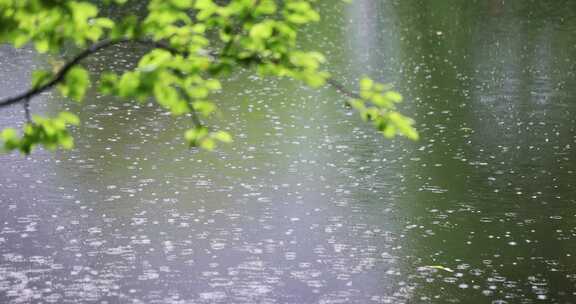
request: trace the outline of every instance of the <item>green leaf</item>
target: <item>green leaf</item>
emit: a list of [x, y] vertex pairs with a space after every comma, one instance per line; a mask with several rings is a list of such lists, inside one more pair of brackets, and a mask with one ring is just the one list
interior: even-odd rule
[[100, 81], [100, 90], [102, 94], [112, 94], [116, 91], [116, 87], [118, 82], [118, 75], [115, 74], [110, 72], [107, 72], [102, 74]]
[[209, 95], [209, 91], [207, 88], [203, 87], [191, 87], [187, 89], [187, 92], [190, 97], [194, 99], [201, 99], [205, 98]]
[[276, 4], [274, 0], [261, 0], [259, 5], [256, 9], [255, 12], [256, 14], [269, 15], [273, 14], [276, 12], [277, 8]]
[[170, 0], [170, 3], [179, 9], [187, 9], [192, 7], [193, 1], [191, 0]]
[[115, 25], [114, 21], [108, 18], [102, 17], [101, 17], [94, 20], [94, 24], [99, 26], [100, 27], [105, 28], [112, 29]]
[[204, 138], [204, 139], [200, 141], [200, 147], [208, 151], [213, 151], [215, 147], [215, 143], [213, 139], [209, 138]]
[[213, 138], [214, 138], [219, 141], [226, 143], [230, 143], [233, 141], [232, 137], [228, 132], [224, 131], [218, 131], [213, 134]]
[[11, 128], [6, 128], [1, 132], [0, 137], [5, 141], [10, 141], [16, 139], [18, 135], [15, 129]]
[[71, 8], [75, 23], [78, 25], [85, 23], [89, 18], [94, 17], [98, 14], [98, 10], [96, 6], [90, 3], [86, 2], [79, 2], [76, 1], [68, 3], [69, 7]]
[[250, 31], [250, 37], [251, 37], [255, 39], [265, 39], [269, 38], [272, 34], [273, 30], [272, 24], [269, 22], [262, 22], [264, 23], [259, 23], [253, 26]]
[[197, 147], [199, 146], [201, 141], [206, 137], [207, 137], [209, 132], [207, 128], [199, 126], [188, 130], [185, 133], [185, 138], [189, 145], [193, 147]]
[[63, 95], [69, 97], [78, 102], [82, 101], [84, 97], [88, 87], [89, 83], [89, 75], [87, 71], [83, 68], [79, 66], [75, 66], [67, 73], [64, 79], [64, 82], [58, 86], [58, 87]]
[[127, 72], [121, 76], [120, 80], [117, 85], [118, 91], [118, 95], [122, 97], [130, 97], [135, 96], [138, 90], [140, 82], [139, 74], [135, 72]]
[[32, 86], [33, 88], [37, 88], [45, 84], [51, 80], [53, 76], [51, 72], [43, 70], [37, 70], [33, 72], [32, 77]]
[[220, 81], [216, 79], [210, 79], [206, 81], [206, 87], [210, 90], [214, 91], [221, 90], [222, 88]]
[[64, 121], [66, 123], [73, 125], [79, 125], [80, 121], [78, 117], [74, 114], [70, 112], [66, 112], [60, 112], [58, 117]]
[[384, 94], [384, 96], [385, 98], [395, 103], [399, 103], [402, 102], [402, 95], [397, 92], [393, 91], [389, 91]]
[[214, 103], [206, 101], [195, 101], [193, 104], [194, 109], [204, 116], [208, 116], [216, 110], [216, 106]]
[[164, 84], [159, 83], [154, 86], [154, 96], [159, 104], [163, 106], [168, 109], [172, 108], [179, 100], [179, 96], [175, 88]]
[[360, 87], [361, 91], [366, 91], [371, 90], [374, 84], [374, 82], [372, 79], [368, 78], [362, 78], [360, 82]]
[[40, 53], [47, 53], [50, 48], [50, 43], [48, 39], [38, 39], [40, 40], [36, 40], [34, 45], [35, 45], [36, 50]]
[[63, 148], [68, 150], [73, 148], [74, 146], [74, 141], [73, 137], [69, 136], [70, 135], [67, 135], [60, 137], [58, 142], [62, 147]]
[[388, 124], [381, 133], [387, 138], [393, 138], [396, 134], [396, 127], [393, 125]]

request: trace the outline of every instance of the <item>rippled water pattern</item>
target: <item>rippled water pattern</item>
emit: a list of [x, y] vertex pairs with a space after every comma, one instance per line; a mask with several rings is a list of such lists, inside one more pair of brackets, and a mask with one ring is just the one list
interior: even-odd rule
[[[402, 108], [416, 119], [422, 138], [419, 142], [383, 139], [343, 105], [344, 99], [328, 89], [315, 92], [291, 81], [262, 79], [244, 71], [227, 78], [224, 91], [216, 98], [223, 113], [211, 123], [235, 133], [235, 143], [212, 153], [187, 150], [181, 137], [190, 120], [170, 117], [152, 104], [101, 97], [93, 90], [82, 107], [63, 100], [56, 94], [45, 94], [34, 100], [33, 111], [50, 114], [64, 108], [80, 112], [83, 123], [76, 131], [77, 149], [67, 152], [38, 152], [28, 158], [12, 155], [0, 155], [0, 303], [9, 303], [353, 303], [576, 303], [576, 164], [575, 160], [576, 112], [576, 4], [567, 0], [454, 0], [438, 1], [404, 0], [390, 1], [358, 0], [349, 5], [327, 0], [320, 2], [324, 20], [304, 33], [303, 47], [323, 50], [330, 60], [328, 70], [350, 87], [364, 74], [394, 84], [407, 98]], [[52, 59], [0, 45], [0, 96], [8, 96], [27, 88], [32, 67], [47, 66]], [[113, 69], [119, 71], [131, 66], [142, 50], [124, 46], [104, 53], [86, 62], [91, 70]], [[23, 123], [23, 110], [16, 106], [1, 111], [0, 128]]]

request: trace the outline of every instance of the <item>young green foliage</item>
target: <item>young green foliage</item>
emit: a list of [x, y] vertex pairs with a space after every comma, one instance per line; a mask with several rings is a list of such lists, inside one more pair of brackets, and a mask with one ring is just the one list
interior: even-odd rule
[[69, 97], [78, 102], [81, 102], [88, 88], [90, 79], [89, 78], [89, 73], [83, 68], [79, 66], [75, 66], [66, 74], [63, 81], [59, 84], [58, 88], [63, 96]]
[[190, 147], [198, 147], [206, 150], [211, 151], [216, 147], [217, 142], [226, 143], [231, 143], [233, 140], [231, 135], [227, 131], [222, 131], [210, 132], [208, 128], [202, 126], [198, 126], [190, 129], [185, 132], [184, 137]]
[[[231, 135], [223, 131], [213, 131], [201, 121], [218, 112], [218, 107], [209, 97], [222, 88], [219, 78], [239, 68], [253, 69], [262, 76], [286, 77], [301, 81], [310, 87], [317, 88], [327, 84], [331, 76], [321, 68], [326, 58], [318, 52], [301, 50], [298, 46], [298, 32], [304, 25], [319, 21], [321, 17], [314, 7], [314, 0], [231, 0], [227, 1], [205, 0], [148, 0], [148, 12], [146, 16], [127, 16], [113, 20], [99, 15], [98, 7], [87, 0], [0, 0], [0, 43], [9, 43], [16, 47], [32, 43], [38, 52], [57, 52], [65, 46], [73, 45], [84, 50], [57, 71], [35, 71], [32, 77], [32, 88], [36, 90], [32, 96], [55, 85], [63, 95], [79, 102], [84, 98], [90, 85], [90, 73], [79, 65], [80, 61], [101, 49], [121, 43], [134, 43], [150, 49], [142, 56], [134, 69], [117, 74], [106, 71], [98, 76], [100, 93], [141, 101], [152, 100], [175, 116], [190, 115], [192, 125], [184, 137], [189, 146], [212, 150], [218, 142], [227, 143], [232, 141]], [[411, 120], [396, 111], [395, 105], [402, 100], [400, 95], [369, 79], [363, 79], [360, 84], [360, 97], [349, 102], [365, 120], [369, 121], [387, 137], [402, 135], [416, 140], [418, 136]], [[37, 118], [25, 126], [22, 137], [13, 129], [6, 129], [2, 136], [6, 150], [19, 150], [28, 154], [38, 143], [50, 149], [61, 146], [67, 149], [73, 145], [65, 125], [79, 123], [68, 114], [61, 114], [56, 119]], [[122, 5], [126, 0], [107, 0], [106, 5]]]
[[0, 134], [0, 136], [4, 144], [4, 149], [8, 151], [17, 150], [25, 154], [30, 154], [36, 145], [41, 145], [50, 150], [55, 150], [59, 147], [66, 149], [71, 149], [74, 145], [74, 141], [67, 128], [70, 125], [79, 125], [79, 120], [77, 116], [68, 112], [61, 112], [56, 118], [46, 118], [38, 116], [33, 116], [33, 122], [27, 123], [24, 127], [23, 134], [19, 135], [15, 129], [9, 128], [3, 130]]
[[19, 47], [31, 42], [39, 53], [44, 53], [49, 51], [56, 52], [68, 41], [81, 46], [98, 41], [104, 36], [107, 30], [114, 27], [114, 22], [108, 18], [98, 17], [98, 11], [97, 6], [87, 1], [25, 0], [0, 0], [0, 43], [7, 42]]
[[363, 78], [360, 82], [360, 98], [350, 100], [350, 105], [359, 112], [363, 120], [371, 122], [386, 138], [391, 138], [397, 135], [401, 135], [413, 140], [419, 140], [419, 134], [413, 126], [413, 120], [396, 111], [396, 104], [402, 102], [402, 96], [397, 92], [390, 90], [391, 88], [367, 78]]

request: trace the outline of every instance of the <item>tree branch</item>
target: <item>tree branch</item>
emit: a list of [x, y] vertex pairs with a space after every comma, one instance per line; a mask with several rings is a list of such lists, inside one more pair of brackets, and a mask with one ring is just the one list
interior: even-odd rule
[[162, 42], [143, 39], [126, 39], [103, 40], [92, 45], [78, 54], [69, 61], [57, 72], [52, 80], [38, 87], [29, 89], [29, 90], [18, 95], [0, 100], [0, 108], [6, 107], [19, 102], [28, 102], [31, 98], [48, 90], [64, 80], [67, 73], [76, 65], [86, 58], [101, 50], [105, 49], [118, 44], [129, 42], [133, 42], [144, 45], [164, 49], [172, 53], [183, 53]]
[[92, 45], [77, 55], [71, 60], [68, 62], [57, 72], [52, 80], [42, 85], [15, 96], [0, 100], [0, 107], [5, 107], [17, 103], [25, 101], [51, 88], [63, 80], [68, 72], [77, 64], [92, 54], [97, 52], [100, 50], [125, 41], [127, 40], [105, 40]]
[[337, 81], [332, 78], [328, 78], [326, 82], [337, 91], [342, 94], [350, 98], [357, 99], [362, 99], [362, 97], [357, 93], [351, 91], [347, 89], [344, 85]]
[[[25, 102], [26, 115], [29, 116], [29, 103], [31, 98], [48, 90], [64, 80], [68, 72], [76, 65], [86, 58], [104, 49], [123, 43], [131, 42], [143, 45], [166, 50], [174, 54], [179, 54], [186, 55], [186, 52], [183, 52], [161, 41], [157, 41], [146, 39], [132, 39], [122, 38], [124, 39], [107, 40], [103, 40], [92, 45], [78, 54], [69, 61], [57, 72], [52, 80], [38, 87], [29, 89], [29, 90], [15, 96], [2, 99], [0, 99], [0, 108], [6, 107], [16, 103]], [[327, 84], [340, 93], [350, 98], [361, 99], [360, 95], [347, 89], [343, 84], [331, 78], [327, 79]], [[195, 117], [196, 125], [198, 121], [197, 117]]]

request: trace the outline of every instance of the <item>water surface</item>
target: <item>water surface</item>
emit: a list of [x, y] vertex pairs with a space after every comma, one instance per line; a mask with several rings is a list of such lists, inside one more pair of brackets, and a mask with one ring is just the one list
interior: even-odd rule
[[[214, 124], [235, 133], [235, 145], [221, 147], [216, 153], [190, 151], [180, 137], [191, 122], [185, 118], [175, 120], [153, 105], [108, 98], [91, 91], [82, 108], [51, 93], [34, 99], [33, 111], [50, 114], [64, 108], [79, 112], [84, 124], [76, 130], [77, 149], [50, 154], [40, 150], [27, 159], [16, 155], [0, 155], [0, 301], [10, 303], [326, 303], [574, 303], [576, 298], [575, 192], [576, 84], [576, 7], [572, 1], [357, 0], [351, 6], [328, 0], [320, 2], [324, 20], [304, 33], [302, 47], [324, 51], [330, 62], [326, 68], [350, 87], [363, 75], [394, 84], [407, 97], [403, 109], [416, 119], [421, 141], [385, 140], [342, 105], [345, 99], [329, 89], [315, 91], [292, 81], [261, 79], [243, 71], [225, 81], [225, 90], [215, 98], [223, 111]], [[49, 59], [24, 50], [0, 46], [0, 96], [9, 96], [26, 89], [32, 67], [48, 66]], [[102, 53], [86, 64], [92, 70], [125, 70], [142, 50], [127, 46]], [[23, 123], [23, 110], [16, 106], [1, 111], [0, 127], [17, 126]]]

